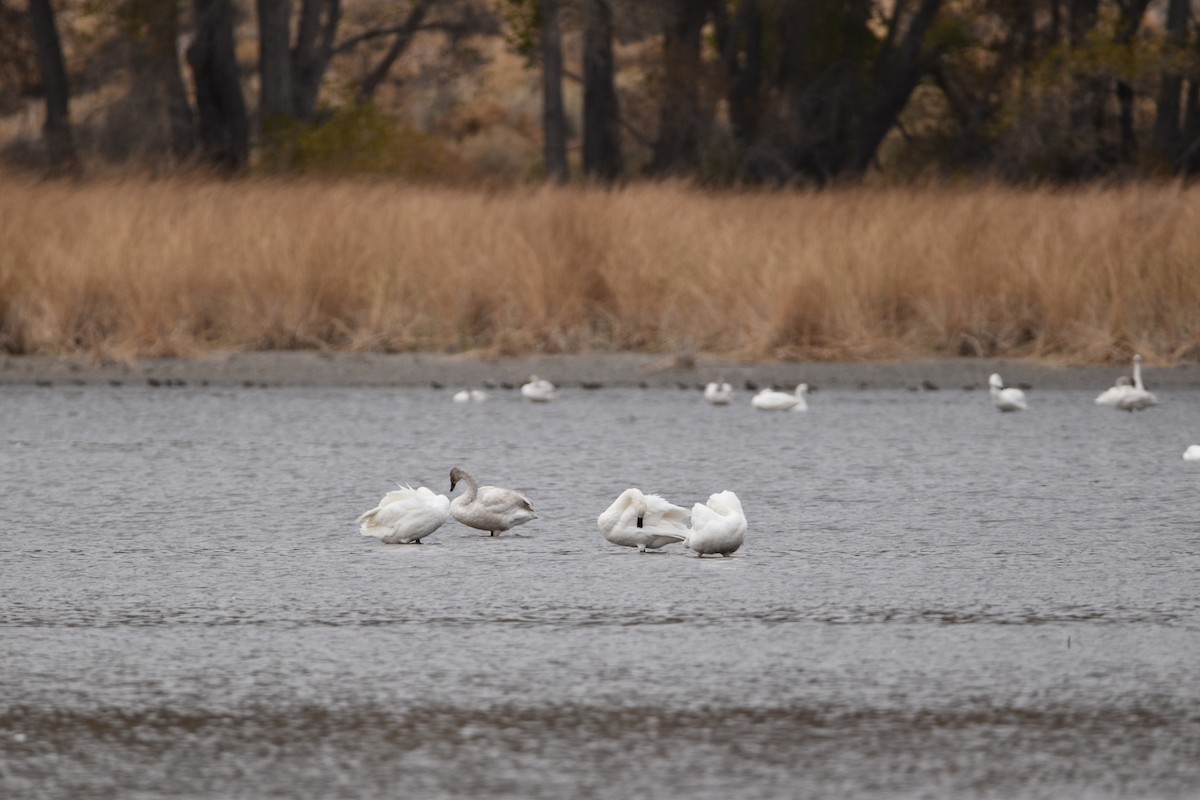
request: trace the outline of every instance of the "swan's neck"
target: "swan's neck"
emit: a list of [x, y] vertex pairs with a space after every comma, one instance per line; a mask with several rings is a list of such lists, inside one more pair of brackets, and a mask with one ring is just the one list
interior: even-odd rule
[[460, 473], [460, 481], [466, 484], [466, 489], [461, 496], [463, 503], [471, 503], [475, 500], [478, 489], [478, 485], [475, 479], [469, 473]]
[[1139, 359], [1134, 361], [1133, 375], [1135, 388], [1139, 390], [1144, 390], [1141, 371], [1141, 363]]

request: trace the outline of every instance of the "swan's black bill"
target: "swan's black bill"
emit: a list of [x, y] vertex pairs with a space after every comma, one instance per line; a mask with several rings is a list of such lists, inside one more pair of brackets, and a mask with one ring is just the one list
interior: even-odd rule
[[643, 517], [638, 516], [636, 522], [636, 527], [639, 529], [643, 528], [643, 521], [644, 523]]

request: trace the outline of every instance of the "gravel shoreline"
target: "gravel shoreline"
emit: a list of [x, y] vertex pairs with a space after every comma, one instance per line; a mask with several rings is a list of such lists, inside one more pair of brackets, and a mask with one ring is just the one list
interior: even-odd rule
[[[984, 389], [990, 372], [999, 372], [1008, 384], [1030, 388], [1103, 390], [1129, 369], [1118, 366], [1065, 367], [1038, 361], [970, 358], [867, 362], [738, 362], [702, 356], [688, 359], [629, 353], [543, 356], [499, 359], [423, 354], [333, 354], [314, 351], [224, 353], [203, 358], [144, 359], [129, 363], [100, 363], [83, 358], [31, 356], [7, 356], [0, 360], [0, 386], [36, 385], [43, 386], [128, 385], [171, 386], [200, 385], [223, 386], [407, 387], [457, 388], [520, 385], [534, 373], [566, 388], [632, 387], [663, 388], [693, 388], [720, 377], [739, 389], [775, 385], [789, 388], [802, 381], [820, 389]], [[1200, 364], [1190, 362], [1168, 367], [1146, 367], [1146, 382], [1151, 389], [1200, 388]]]

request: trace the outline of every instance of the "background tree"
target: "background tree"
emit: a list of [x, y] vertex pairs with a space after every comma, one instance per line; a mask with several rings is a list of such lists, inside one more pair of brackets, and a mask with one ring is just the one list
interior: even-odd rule
[[615, 66], [613, 50], [614, 22], [611, 0], [585, 0], [583, 20], [583, 144], [582, 166], [584, 174], [605, 181], [617, 180], [622, 170], [619, 103], [615, 85]]
[[193, 40], [187, 51], [187, 58], [192, 71], [199, 122], [199, 138], [206, 161], [226, 171], [233, 172], [241, 170], [247, 165], [249, 153], [249, 125], [238, 72], [234, 47], [233, 22], [234, 9], [230, 0], [194, 0], [195, 30]]
[[32, 38], [35, 44], [45, 106], [44, 139], [50, 170], [57, 174], [73, 174], [79, 172], [79, 164], [75, 148], [69, 113], [70, 88], [55, 16], [49, 0], [28, 0], [28, 19]]

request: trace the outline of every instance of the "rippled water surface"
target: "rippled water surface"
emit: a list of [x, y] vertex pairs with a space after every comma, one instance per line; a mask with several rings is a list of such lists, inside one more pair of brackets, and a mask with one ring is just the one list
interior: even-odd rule
[[[1200, 466], [1179, 457], [1200, 435], [1200, 393], [1172, 392], [1160, 407], [1134, 416], [1092, 406], [1092, 393], [1034, 391], [1026, 414], [998, 415], [983, 392], [818, 391], [807, 415], [754, 412], [744, 391], [733, 407], [712, 408], [690, 390], [575, 390], [543, 407], [499, 391], [484, 405], [453, 405], [446, 390], [7, 387], [0, 396], [0, 795], [13, 798], [417, 797], [424, 798], [906, 798], [1188, 798], [1200, 796]], [[360, 537], [352, 521], [399, 480], [447, 492], [451, 466], [529, 494], [541, 518], [495, 540], [451, 521], [421, 546], [390, 546]], [[676, 547], [645, 555], [604, 542], [594, 518], [626, 486], [657, 492], [684, 506], [727, 488], [740, 495], [751, 527], [736, 557], [698, 559]]]

